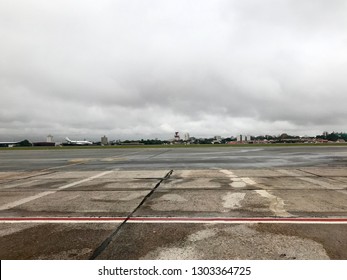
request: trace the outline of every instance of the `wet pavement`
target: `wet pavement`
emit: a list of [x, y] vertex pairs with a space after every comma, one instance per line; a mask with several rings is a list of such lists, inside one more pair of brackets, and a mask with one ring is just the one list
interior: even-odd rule
[[16, 151], [0, 150], [0, 259], [347, 259], [347, 147], [297, 147], [235, 148], [215, 147], [217, 148], [107, 149]]

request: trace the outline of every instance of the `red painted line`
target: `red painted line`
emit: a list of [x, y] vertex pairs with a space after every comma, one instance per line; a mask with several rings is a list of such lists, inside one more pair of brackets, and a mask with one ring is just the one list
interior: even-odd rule
[[205, 222], [212, 221], [231, 221], [235, 222], [240, 221], [240, 222], [249, 221], [298, 221], [303, 222], [308, 221], [337, 221], [341, 222], [342, 221], [346, 221], [347, 223], [347, 218], [239, 218], [217, 217], [213, 218], [197, 217], [133, 217], [128, 220], [137, 221], [207, 221]]
[[127, 218], [125, 217], [7, 217], [3, 218], [0, 218], [0, 221], [123, 221]]
[[[171, 222], [347, 222], [347, 218], [285, 218], [239, 218], [217, 217], [132, 217], [128, 219], [129, 222], [133, 221], [144, 222], [166, 222], [164, 221]], [[77, 222], [82, 221], [117, 221], [122, 222], [128, 218], [124, 217], [1, 217], [0, 221], [33, 221], [31, 222], [38, 221], [63, 221]]]

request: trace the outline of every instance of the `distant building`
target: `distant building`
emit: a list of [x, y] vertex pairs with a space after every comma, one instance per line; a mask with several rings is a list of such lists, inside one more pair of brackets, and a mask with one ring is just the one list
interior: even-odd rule
[[189, 141], [190, 140], [190, 136], [189, 133], [185, 133], [184, 136], [184, 141]]
[[101, 144], [104, 145], [108, 145], [109, 144], [108, 139], [105, 135], [102, 137], [101, 138]]
[[43, 142], [35, 142], [34, 141], [33, 146], [55, 146], [55, 142], [53, 142], [53, 137], [52, 135], [48, 135], [46, 138], [46, 142], [42, 141]]
[[174, 139], [176, 141], [180, 141], [180, 139], [179, 132], [175, 132]]
[[46, 147], [51, 146], [55, 146], [55, 143], [53, 142], [35, 142], [34, 141], [33, 146], [48, 146]]
[[250, 142], [252, 140], [250, 135], [238, 135], [237, 138], [237, 142], [242, 142], [240, 143], [245, 142]]

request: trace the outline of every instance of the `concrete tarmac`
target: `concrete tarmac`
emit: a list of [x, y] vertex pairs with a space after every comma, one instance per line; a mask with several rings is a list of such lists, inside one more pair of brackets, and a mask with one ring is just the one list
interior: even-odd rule
[[0, 259], [347, 259], [347, 147], [279, 146], [249, 148], [250, 147], [163, 148], [38, 150], [0, 150]]

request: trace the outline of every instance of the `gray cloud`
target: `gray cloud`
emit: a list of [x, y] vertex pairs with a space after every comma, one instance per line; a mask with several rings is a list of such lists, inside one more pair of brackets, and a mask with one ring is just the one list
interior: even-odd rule
[[61, 138], [67, 135], [97, 139], [105, 133], [111, 138], [152, 137], [170, 138], [174, 131], [188, 131], [191, 135], [202, 136], [220, 134], [227, 136], [243, 133], [259, 134], [288, 132], [298, 134], [320, 133], [324, 130], [346, 130], [345, 121], [347, 114], [344, 106], [347, 102], [345, 74], [347, 69], [347, 16], [347, 4], [341, 0], [326, 1], [308, 0], [298, 2], [289, 0], [201, 1], [142, 1], [138, 0], [124, 1], [17, 1], [3, 0], [0, 4], [0, 88], [1, 92], [0, 115], [0, 132], [2, 138], [21, 137], [44, 137], [48, 132]]

